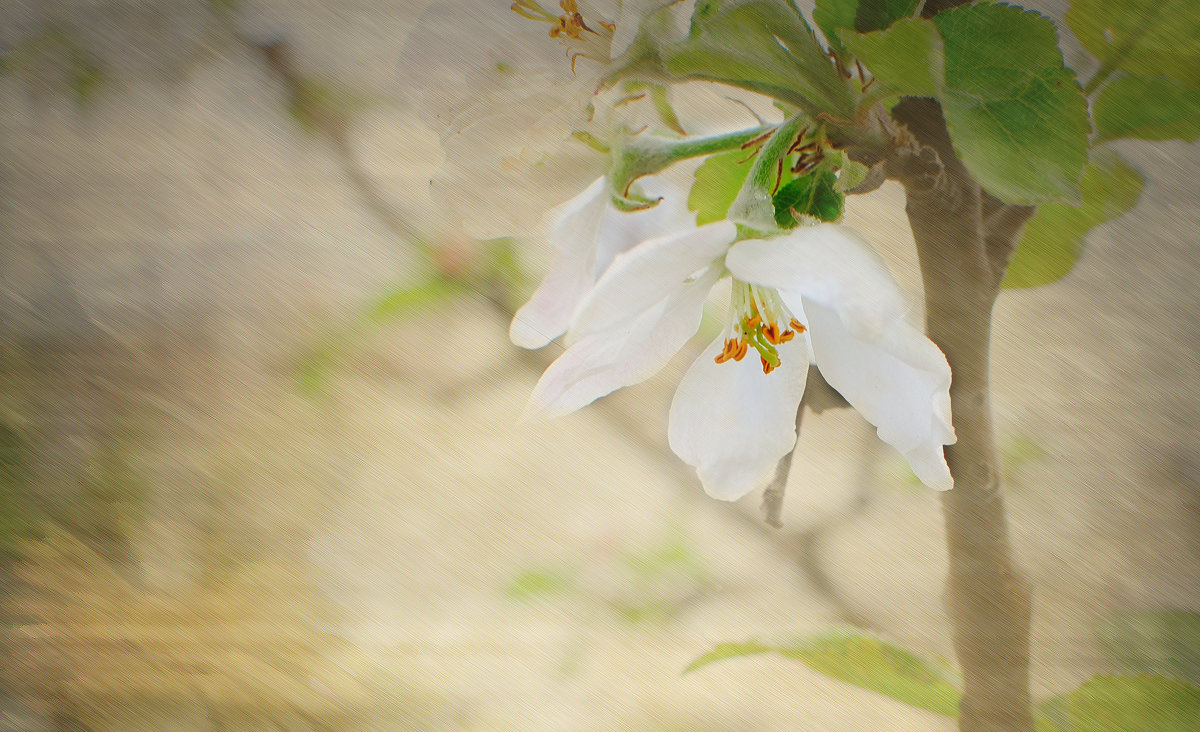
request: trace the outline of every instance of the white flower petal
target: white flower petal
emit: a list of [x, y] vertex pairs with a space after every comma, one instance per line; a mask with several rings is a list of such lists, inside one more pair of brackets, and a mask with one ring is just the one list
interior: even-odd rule
[[526, 348], [541, 348], [565, 332], [580, 302], [617, 255], [645, 240], [668, 232], [695, 229], [694, 214], [689, 214], [683, 204], [684, 196], [666, 181], [654, 178], [643, 179], [643, 187], [647, 195], [663, 198], [656, 207], [633, 212], [621, 212], [612, 205], [606, 181], [603, 177], [594, 181], [584, 192], [549, 212], [550, 243], [557, 252], [548, 274], [526, 305], [516, 312], [510, 328], [510, 337], [516, 345]]
[[915, 449], [905, 453], [905, 457], [914, 473], [925, 485], [935, 490], [943, 491], [952, 489], [954, 483], [943, 453], [943, 446], [935, 441], [923, 444]]
[[831, 223], [797, 228], [786, 235], [766, 240], [746, 240], [733, 245], [726, 259], [726, 265], [734, 276], [745, 281], [803, 295], [805, 302], [815, 302], [837, 309], [848, 327], [863, 336], [883, 332], [904, 315], [905, 307], [902, 294], [886, 265], [865, 240], [850, 228]]
[[582, 189], [602, 173], [608, 164], [607, 159], [571, 137], [570, 114], [563, 120], [555, 114], [542, 114], [542, 108], [553, 103], [540, 98], [528, 100], [528, 105], [488, 106], [486, 116], [464, 128], [450, 131], [441, 141], [446, 161], [431, 182], [430, 193], [452, 226], [461, 227], [473, 238], [482, 239], [527, 235], [535, 229], [548, 208], [561, 200], [562, 192]]
[[664, 25], [653, 34], [663, 43], [674, 43], [688, 36], [695, 0], [623, 0], [610, 50], [610, 57], [615, 59], [624, 54], [637, 35], [645, 19], [652, 13], [665, 7], [667, 11], [662, 19], [655, 18], [652, 22], [656, 21]]
[[696, 213], [687, 209], [687, 193], [663, 178], [648, 176], [638, 180], [638, 192], [648, 200], [658, 200], [658, 205], [632, 212], [621, 211], [614, 206], [608, 206], [602, 226], [603, 230], [597, 254], [597, 278], [608, 270], [616, 256], [647, 240], [670, 234], [678, 234], [696, 229]]
[[903, 320], [897, 320], [884, 331], [869, 338], [862, 337], [833, 309], [805, 298], [804, 305], [815, 362], [826, 380], [877, 429], [879, 437], [906, 456], [917, 475], [931, 488], [946, 489], [953, 485], [942, 454], [942, 445], [954, 443], [949, 401], [950, 369], [941, 351], [918, 330]]
[[[510, 3], [491, 0], [436, 0], [421, 11], [399, 52], [398, 67], [402, 72], [396, 80], [399, 92], [433, 124], [438, 121], [444, 124], [483, 96], [489, 96], [500, 90], [543, 88], [553, 84], [575, 84], [579, 74], [573, 74], [562, 44], [548, 35], [549, 25], [524, 18], [510, 9]], [[576, 70], [585, 71], [584, 64], [579, 63]], [[548, 75], [550, 80], [536, 78]]]
[[553, 221], [549, 240], [557, 253], [549, 272], [526, 304], [516, 312], [510, 327], [510, 337], [514, 344], [524, 348], [541, 348], [565, 332], [578, 304], [596, 280], [595, 264], [597, 248], [608, 203], [605, 179], [600, 177], [581, 194], [559, 206], [549, 214]]
[[709, 291], [721, 273], [715, 269], [643, 313], [623, 327], [591, 335], [572, 345], [546, 370], [531, 395], [527, 413], [555, 416], [572, 412], [615, 390], [641, 382], [661, 369], [670, 359], [696, 332]]
[[668, 442], [674, 452], [697, 471], [707, 493], [716, 499], [734, 500], [767, 483], [772, 477], [778, 461], [794, 447], [796, 439], [795, 416], [804, 391], [809, 362], [803, 339], [798, 338], [779, 347], [782, 364], [770, 374], [765, 374], [753, 349], [743, 360], [716, 364], [713, 359], [723, 350], [723, 340], [719, 337], [693, 363], [681, 381], [671, 406]]
[[581, 304], [568, 337], [570, 341], [615, 328], [631, 320], [669, 294], [678, 291], [693, 277], [706, 268], [721, 269], [712, 265], [724, 252], [736, 234], [736, 227], [728, 221], [719, 221], [691, 230], [650, 239], [628, 251], [618, 255]]

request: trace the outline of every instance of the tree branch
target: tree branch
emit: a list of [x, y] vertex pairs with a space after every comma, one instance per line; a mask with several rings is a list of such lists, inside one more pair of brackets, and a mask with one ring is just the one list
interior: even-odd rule
[[[849, 408], [849, 403], [824, 378], [815, 365], [809, 365], [806, 387], [797, 411], [795, 423], [798, 440], [803, 418], [806, 408], [817, 415], [829, 409]], [[794, 448], [778, 461], [775, 477], [763, 492], [762, 508], [765, 522], [774, 528], [779, 529], [783, 527], [781, 516], [785, 494], [795, 451]]]
[[921, 146], [935, 151], [943, 166], [933, 186], [918, 185], [918, 179], [900, 180], [906, 185], [908, 217], [916, 242], [925, 289], [927, 333], [946, 355], [953, 374], [951, 393], [953, 422], [958, 440], [944, 451], [956, 485], [942, 499], [950, 566], [947, 588], [947, 608], [954, 626], [954, 641], [965, 684], [959, 727], [966, 732], [1030, 731], [1034, 729], [1029, 688], [1029, 636], [1031, 617], [1031, 597], [1028, 585], [1012, 561], [998, 459], [990, 409], [988, 376], [991, 316], [1001, 280], [1022, 225], [1033, 212], [1029, 207], [1008, 206], [984, 193], [954, 155], [939, 105], [931, 99], [906, 99], [893, 110], [894, 119], [906, 126]]

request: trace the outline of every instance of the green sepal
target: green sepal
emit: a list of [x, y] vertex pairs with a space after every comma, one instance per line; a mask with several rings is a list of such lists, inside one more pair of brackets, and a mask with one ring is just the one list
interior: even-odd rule
[[782, 228], [789, 229], [800, 225], [801, 221], [797, 217], [811, 217], [824, 222], [834, 222], [841, 218], [844, 205], [844, 195], [836, 188], [838, 180], [834, 174], [823, 168], [796, 179], [781, 187], [773, 198], [776, 223]]
[[667, 75], [676, 80], [704, 80], [720, 82], [766, 95], [812, 114], [825, 113], [849, 119], [853, 116], [854, 102], [850, 90], [820, 46], [810, 27], [794, 4], [788, 0], [697, 0], [693, 16], [690, 36], [684, 42], [659, 47], [657, 54]]

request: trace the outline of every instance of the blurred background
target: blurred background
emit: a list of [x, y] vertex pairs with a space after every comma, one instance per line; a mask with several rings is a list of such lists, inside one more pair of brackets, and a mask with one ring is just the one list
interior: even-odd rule
[[[423, 0], [0, 0], [0, 634], [0, 729], [247, 729], [953, 729], [952, 721], [835, 681], [775, 655], [731, 660], [681, 676], [686, 665], [718, 644], [853, 624], [927, 657], [953, 657], [941, 601], [945, 562], [938, 501], [852, 411], [806, 415], [780, 530], [763, 523], [757, 494], [731, 505], [712, 501], [666, 446], [666, 410], [688, 353], [656, 378], [557, 422], [517, 424], [526, 396], [557, 347], [530, 355], [507, 343], [507, 320], [543, 273], [549, 254], [535, 242], [472, 242], [449, 234], [426, 192], [441, 157], [436, 137], [393, 92], [422, 70], [396, 64]], [[1196, 145], [1131, 143], [1120, 148], [1148, 180], [1138, 207], [1092, 233], [1081, 264], [1058, 284], [1003, 294], [995, 317], [995, 403], [1017, 550], [1035, 585], [1034, 690], [1043, 698], [1119, 666], [1119, 650], [1196, 657], [1172, 630], [1129, 613], [1200, 609], [1200, 308]], [[920, 288], [900, 191], [891, 185], [849, 202], [846, 221], [874, 242], [907, 288]]]

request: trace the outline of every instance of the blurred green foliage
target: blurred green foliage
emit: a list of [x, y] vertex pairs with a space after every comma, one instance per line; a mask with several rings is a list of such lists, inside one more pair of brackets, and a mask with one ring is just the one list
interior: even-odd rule
[[[697, 597], [713, 585], [713, 581], [695, 547], [680, 527], [672, 525], [659, 542], [621, 552], [602, 561], [584, 558], [570, 566], [539, 566], [521, 570], [508, 582], [503, 591], [510, 598], [522, 600], [543, 600], [554, 598], [564, 601], [577, 600], [591, 607], [605, 608], [619, 618], [633, 624], [662, 624], [674, 620]], [[610, 580], [596, 584], [593, 580], [597, 574], [607, 576]]]
[[1110, 616], [1099, 624], [1096, 634], [1107, 659], [1116, 671], [1125, 674], [1159, 674], [1184, 682], [1200, 685], [1200, 613], [1178, 610], [1160, 610], [1134, 613], [1121, 613]]
[[26, 504], [27, 444], [18, 432], [6, 423], [0, 422], [0, 561], [15, 559], [18, 555], [17, 547], [20, 541], [30, 537], [34, 532], [30, 509]]
[[104, 65], [99, 58], [86, 49], [76, 36], [63, 27], [52, 25], [25, 38], [11, 49], [0, 55], [0, 73], [9, 73], [23, 75], [47, 75], [56, 80], [64, 90], [69, 90], [79, 107], [85, 107], [94, 101], [97, 92], [108, 80]]

